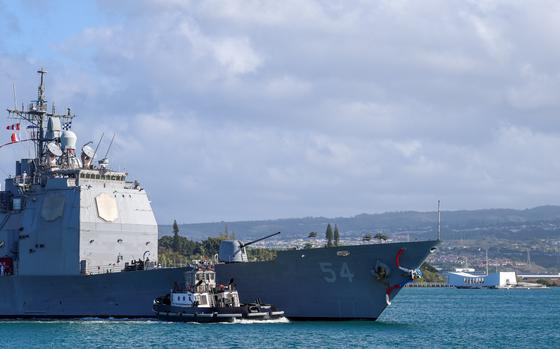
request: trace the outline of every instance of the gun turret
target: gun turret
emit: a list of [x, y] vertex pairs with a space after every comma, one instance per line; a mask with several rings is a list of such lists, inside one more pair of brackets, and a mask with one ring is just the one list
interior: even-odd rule
[[240, 262], [247, 262], [248, 260], [246, 252], [245, 247], [269, 238], [281, 234], [278, 232], [243, 244], [240, 240], [223, 240], [220, 244], [218, 258], [219, 262], [229, 263]]

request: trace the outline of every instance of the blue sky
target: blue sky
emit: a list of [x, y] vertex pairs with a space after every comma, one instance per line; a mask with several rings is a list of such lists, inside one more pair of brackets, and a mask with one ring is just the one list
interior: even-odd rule
[[2, 29], [8, 35], [4, 36], [2, 48], [4, 52], [12, 54], [25, 55], [39, 59], [60, 59], [61, 57], [54, 46], [58, 43], [68, 39], [89, 27], [102, 25], [104, 18], [93, 1], [66, 1], [62, 0], [48, 1], [24, 1], [0, 1], [2, 8], [1, 12], [5, 20]]
[[[44, 66], [48, 71], [46, 96], [60, 108], [70, 105], [78, 115], [74, 125], [81, 143], [99, 139], [102, 133], [117, 135], [112, 152], [113, 167], [126, 170], [146, 186], [159, 221], [197, 222], [311, 216], [347, 216], [361, 213], [401, 210], [432, 210], [440, 198], [445, 209], [504, 207], [520, 208], [557, 203], [560, 195], [560, 163], [556, 155], [560, 146], [560, 49], [558, 44], [560, 6], [556, 1], [516, 2], [495, 0], [454, 2], [441, 0], [413, 1], [181, 1], [177, 0], [129, 1], [0, 1], [0, 105], [12, 105], [11, 85], [15, 82], [19, 104], [35, 97], [37, 68]], [[24, 144], [0, 152], [0, 174], [12, 173], [13, 161], [29, 152]]]

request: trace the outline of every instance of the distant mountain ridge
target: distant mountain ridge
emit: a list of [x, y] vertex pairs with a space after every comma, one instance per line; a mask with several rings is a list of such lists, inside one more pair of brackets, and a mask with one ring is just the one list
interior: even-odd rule
[[[278, 231], [282, 232], [280, 239], [305, 238], [311, 230], [322, 234], [329, 223], [338, 225], [344, 237], [358, 237], [367, 232], [382, 231], [390, 235], [407, 234], [420, 239], [435, 237], [437, 226], [437, 212], [402, 211], [373, 214], [361, 214], [351, 217], [339, 217], [335, 218], [317, 217], [293, 218], [269, 220], [180, 224], [180, 234], [195, 240], [200, 240], [210, 236], [215, 236], [224, 232], [226, 225], [229, 232], [235, 233], [236, 237], [245, 240], [257, 238]], [[442, 239], [475, 238], [509, 238], [514, 239], [560, 237], [560, 206], [548, 205], [525, 209], [489, 209], [446, 211], [441, 211], [442, 223]], [[160, 236], [168, 235], [172, 233], [171, 225], [160, 225]]]

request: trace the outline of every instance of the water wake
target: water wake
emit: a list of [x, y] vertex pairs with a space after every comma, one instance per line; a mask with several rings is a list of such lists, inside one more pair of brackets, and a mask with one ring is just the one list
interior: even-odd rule
[[286, 317], [282, 317], [278, 319], [264, 320], [257, 320], [241, 319], [237, 319], [232, 323], [235, 324], [267, 324], [284, 323], [288, 323], [290, 322]]

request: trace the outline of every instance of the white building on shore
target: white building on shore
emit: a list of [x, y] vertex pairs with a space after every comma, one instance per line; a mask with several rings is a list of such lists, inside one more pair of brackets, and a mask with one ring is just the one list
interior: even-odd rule
[[517, 286], [517, 278], [515, 272], [499, 272], [486, 275], [480, 275], [463, 272], [448, 272], [448, 285], [460, 288], [508, 288]]

